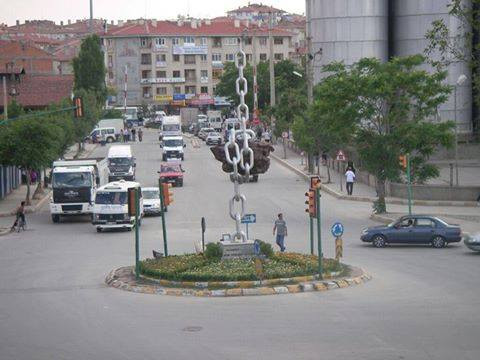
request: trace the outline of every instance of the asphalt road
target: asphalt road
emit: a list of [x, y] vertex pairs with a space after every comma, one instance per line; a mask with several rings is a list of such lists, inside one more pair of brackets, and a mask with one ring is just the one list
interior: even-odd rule
[[[104, 286], [104, 277], [113, 268], [132, 264], [134, 260], [134, 238], [131, 232], [97, 232], [87, 219], [77, 219], [55, 224], [51, 223], [47, 205], [38, 213], [28, 217], [29, 228], [27, 232], [0, 237], [0, 359], [249, 359], [446, 359], [480, 359], [480, 290], [479, 286], [480, 256], [469, 251], [461, 244], [438, 250], [427, 247], [403, 246], [375, 249], [358, 241], [359, 233], [363, 227], [373, 224], [368, 218], [372, 205], [356, 202], [338, 201], [325, 194], [322, 198], [324, 251], [327, 256], [333, 255], [333, 239], [328, 229], [337, 219], [345, 224], [344, 262], [364, 268], [373, 275], [373, 280], [360, 286], [321, 293], [232, 298], [182, 298], [129, 293]], [[188, 141], [185, 163], [185, 187], [174, 189], [174, 203], [169, 209], [167, 221], [170, 253], [193, 252], [193, 242], [200, 238], [200, 218], [205, 215], [207, 223], [207, 241], [216, 241], [225, 232], [233, 232], [234, 224], [228, 215], [228, 200], [233, 194], [233, 187], [205, 145], [195, 149]], [[309, 252], [308, 219], [304, 211], [306, 184], [293, 174], [272, 161], [270, 171], [256, 182], [241, 187], [247, 198], [247, 212], [257, 213], [257, 223], [249, 228], [251, 237], [272, 241], [272, 224], [277, 212], [284, 212], [289, 230], [287, 250]], [[144, 142], [133, 145], [139, 179], [144, 186], [155, 186], [161, 154], [154, 132], [146, 132]], [[141, 229], [141, 257], [150, 257], [152, 249], [163, 250], [159, 217], [146, 218]], [[106, 148], [98, 148], [94, 156], [106, 154]]]

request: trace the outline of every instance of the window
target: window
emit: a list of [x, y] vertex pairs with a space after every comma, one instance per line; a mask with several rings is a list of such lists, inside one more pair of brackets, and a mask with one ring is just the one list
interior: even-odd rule
[[186, 69], [185, 72], [185, 77], [187, 81], [196, 81], [196, 71], [193, 69]]
[[160, 87], [156, 88], [156, 94], [159, 95], [166, 95], [167, 93], [167, 88], [165, 87]]
[[180, 41], [179, 42], [179, 38], [172, 38], [172, 44], [175, 45], [179, 45]]
[[206, 54], [202, 54], [200, 55], [200, 59], [202, 62], [206, 62], [207, 60], [207, 56]]
[[180, 86], [175, 86], [174, 89], [174, 93], [176, 94], [180, 94], [182, 93], [181, 88]]
[[247, 62], [251, 62], [252, 60], [252, 54], [246, 54], [246, 60]]
[[150, 71], [146, 70], [144, 70], [141, 72], [142, 78], [143, 79], [148, 79], [150, 76]]
[[208, 87], [204, 86], [203, 86], [199, 89], [201, 89], [200, 92], [200, 93], [207, 94], [208, 92]]
[[247, 45], [251, 45], [252, 43], [252, 37], [248, 37], [246, 38], [245, 39], [245, 44]]
[[281, 53], [275, 53], [274, 55], [274, 59], [277, 60], [283, 60], [283, 54]]
[[113, 57], [112, 55], [108, 55], [108, 67], [113, 67]]
[[221, 48], [222, 46], [222, 39], [219, 37], [214, 37], [213, 40], [213, 47], [216, 48]]
[[156, 62], [166, 62], [166, 54], [157, 54], [156, 57]]
[[166, 71], [157, 71], [156, 73], [156, 77], [159, 78], [166, 78]]
[[212, 53], [212, 61], [222, 61], [222, 55], [218, 53], [214, 53], [213, 55]]
[[143, 87], [143, 97], [146, 98], [150, 97], [151, 95], [151, 87]]
[[267, 54], [265, 53], [261, 53], [260, 56], [260, 61], [266, 61], [267, 59]]
[[140, 41], [141, 47], [148, 47], [148, 39], [146, 38], [141, 38]]
[[173, 78], [179, 78], [181, 77], [180, 72], [179, 70], [174, 70], [173, 73]]
[[274, 44], [277, 45], [282, 45], [283, 43], [283, 37], [274, 37]]
[[208, 70], [201, 70], [201, 77], [208, 77]]
[[267, 44], [267, 37], [260, 37], [259, 40], [259, 44], [262, 46], [266, 46]]
[[431, 227], [431, 228], [435, 227], [435, 223], [430, 219], [426, 218], [417, 218], [416, 221], [415, 226], [420, 227]]
[[399, 226], [402, 228], [407, 228], [413, 226], [414, 220], [411, 218], [406, 218], [399, 222]]
[[196, 94], [196, 86], [185, 86], [185, 93], [188, 94]]
[[195, 41], [194, 37], [189, 36], [185, 36], [187, 37], [184, 37], [184, 45], [195, 45]]
[[187, 64], [194, 64], [196, 63], [195, 59], [195, 55], [184, 55], [184, 63]]
[[155, 43], [157, 46], [161, 46], [165, 45], [165, 38], [155, 38]]
[[226, 54], [226, 61], [234, 61], [234, 56], [236, 55], [232, 54]]
[[238, 39], [235, 37], [226, 37], [224, 40], [225, 45], [237, 45], [238, 43]]
[[206, 37], [202, 37], [201, 40], [201, 45], [207, 45], [208, 43], [208, 39]]
[[144, 65], [151, 65], [152, 61], [152, 59], [151, 54], [141, 54], [141, 64]]
[[173, 55], [173, 61], [175, 62], [179, 62], [180, 60], [180, 55]]

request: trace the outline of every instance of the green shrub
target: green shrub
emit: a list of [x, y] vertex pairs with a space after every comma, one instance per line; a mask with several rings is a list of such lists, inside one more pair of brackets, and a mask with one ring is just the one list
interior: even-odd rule
[[205, 254], [204, 252], [205, 257], [209, 260], [218, 260], [222, 257], [223, 253], [221, 246], [217, 243], [209, 243], [206, 245]]
[[272, 245], [263, 241], [259, 240], [256, 240], [259, 242], [260, 246], [260, 254], [264, 255], [268, 258], [270, 258], [274, 255], [274, 251]]

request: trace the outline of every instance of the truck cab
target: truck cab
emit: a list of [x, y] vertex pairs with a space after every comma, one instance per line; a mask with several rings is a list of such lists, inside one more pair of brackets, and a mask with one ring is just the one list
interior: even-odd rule
[[[92, 223], [96, 228], [97, 232], [100, 232], [105, 229], [124, 229], [131, 230], [135, 225], [135, 217], [129, 215], [128, 210], [128, 188], [140, 188], [140, 184], [136, 182], [121, 180], [120, 181], [112, 182], [99, 188], [96, 193], [95, 198], [95, 202], [93, 210]], [[139, 208], [141, 213], [139, 215], [139, 226], [141, 223], [141, 219], [144, 215], [143, 204], [143, 198], [140, 191]]]
[[166, 161], [169, 159], [177, 159], [184, 160], [184, 149], [186, 146], [182, 136], [167, 136], [169, 137], [164, 137], [162, 142], [160, 145], [163, 151], [162, 154], [162, 161]]
[[108, 158], [109, 178], [109, 182], [122, 179], [126, 180], [131, 181], [135, 180], [135, 170], [136, 166], [135, 159], [132, 154], [131, 147], [128, 145], [115, 145], [110, 147], [107, 158]]

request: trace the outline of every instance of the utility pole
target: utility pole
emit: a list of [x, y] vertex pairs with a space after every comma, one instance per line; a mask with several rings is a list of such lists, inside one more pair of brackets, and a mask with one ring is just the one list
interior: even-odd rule
[[[306, 67], [307, 83], [307, 100], [310, 106], [313, 102], [313, 64], [314, 56], [312, 53], [312, 40], [311, 17], [311, 0], [306, 0], [306, 25], [307, 47]], [[307, 158], [308, 172], [311, 173], [313, 172], [313, 156], [309, 151], [307, 154]]]
[[128, 74], [128, 65], [125, 65], [124, 72], [124, 128], [126, 128], [127, 112], [127, 92]]
[[90, 0], [90, 14], [89, 31], [91, 33], [93, 33], [93, 0]]
[[3, 87], [3, 95], [4, 113], [4, 120], [8, 120], [8, 103], [7, 92], [6, 79], [6, 75], [4, 75], [2, 79]]
[[254, 107], [253, 111], [254, 115], [254, 123], [258, 121], [258, 94], [257, 73], [257, 62], [256, 43], [255, 30], [254, 30], [252, 38], [252, 45], [253, 77], [253, 93]]
[[[273, 12], [270, 12], [269, 31], [269, 61], [270, 83], [270, 104], [273, 109], [276, 103], [275, 84], [274, 61], [274, 43], [272, 31], [273, 31]], [[272, 115], [271, 121], [272, 125], [272, 133], [275, 128], [275, 117]]]

